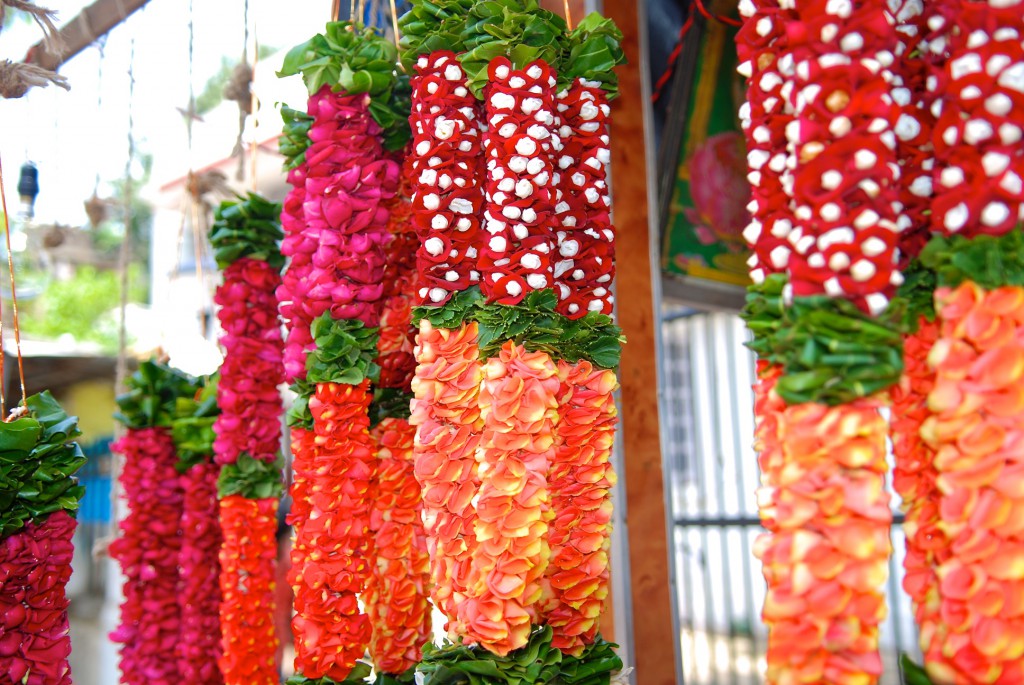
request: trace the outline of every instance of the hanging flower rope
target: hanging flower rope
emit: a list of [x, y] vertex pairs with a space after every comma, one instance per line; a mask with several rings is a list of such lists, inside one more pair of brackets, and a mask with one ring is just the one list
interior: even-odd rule
[[290, 415], [290, 423], [300, 430], [293, 439], [295, 454], [294, 508], [289, 518], [296, 531], [289, 578], [295, 592], [296, 684], [324, 678], [337, 682], [365, 677], [365, 665], [357, 664], [370, 642], [371, 625], [356, 599], [370, 581], [374, 551], [370, 527], [376, 456], [369, 430], [370, 381], [378, 381], [378, 331], [385, 302], [385, 248], [393, 238], [388, 229], [389, 201], [397, 195], [401, 166], [384, 152], [403, 148], [409, 136], [394, 72], [396, 48], [370, 29], [332, 21], [323, 33], [290, 51], [280, 75], [302, 74], [309, 92], [306, 162], [293, 173], [293, 183], [304, 181], [304, 201], [286, 206], [290, 241], [284, 250], [291, 260], [280, 296], [283, 314], [291, 320], [289, 371], [300, 397]]
[[[595, 633], [607, 577], [601, 554], [607, 538], [607, 490], [599, 486], [578, 501], [568, 473], [594, 459], [594, 467], [607, 475], [606, 454], [564, 454], [558, 464], [559, 398], [567, 400], [577, 385], [563, 388], [559, 363], [566, 378], [581, 378], [618, 365], [621, 337], [610, 319], [611, 232], [603, 197], [592, 197], [605, 183], [605, 119], [590, 124], [585, 89], [597, 103], [595, 117], [608, 115], [599, 107], [615, 90], [611, 68], [622, 61], [618, 33], [609, 22], [589, 16], [576, 31], [532, 0], [487, 3], [451, 0], [414, 5], [400, 21], [405, 68], [413, 69], [414, 168], [414, 219], [422, 242], [420, 275], [437, 279], [420, 285], [421, 305], [413, 315], [420, 323], [412, 421], [417, 427], [416, 472], [424, 491], [424, 509], [436, 604], [445, 614], [451, 643], [439, 648], [428, 644], [417, 676], [436, 684], [453, 674], [490, 674], [480, 682], [548, 681], [580, 675], [605, 683], [622, 662]], [[552, 539], [558, 540], [560, 564], [568, 565], [573, 543], [590, 556], [583, 572], [571, 575], [552, 565]], [[611, 424], [600, 421], [572, 428], [580, 444], [601, 445]], [[557, 270], [559, 239], [574, 259], [571, 271]], [[562, 91], [569, 123], [559, 122], [558, 97]], [[556, 289], [558, 279], [569, 281], [579, 292]], [[557, 610], [557, 632], [544, 622]], [[475, 268], [465, 266], [466, 256], [476, 252]], [[587, 301], [568, 315], [570, 302]], [[573, 158], [561, 154], [568, 140]], [[560, 496], [552, 498], [555, 473]], [[556, 634], [566, 653], [552, 645]], [[601, 512], [584, 516], [582, 506]], [[566, 530], [551, 530], [557, 520]]]
[[748, 80], [748, 102], [741, 113], [748, 142], [749, 178], [753, 187], [752, 222], [744, 234], [755, 250], [750, 262], [753, 284], [744, 316], [756, 338], [751, 346], [761, 357], [757, 389], [757, 447], [761, 451], [762, 485], [758, 497], [766, 533], [757, 540], [756, 553], [763, 563], [768, 591], [762, 615], [769, 630], [767, 682], [875, 683], [883, 670], [878, 648], [879, 626], [885, 614], [883, 587], [887, 572], [891, 515], [885, 490], [887, 426], [878, 411], [886, 402], [885, 392], [903, 374], [900, 308], [888, 306], [904, 279], [898, 268], [899, 200], [896, 127], [899, 110], [891, 98], [896, 32], [885, 2], [831, 3], [813, 1], [784, 6], [769, 2], [741, 2], [744, 25], [737, 37], [742, 71]]
[[207, 381], [194, 398], [178, 398], [172, 428], [172, 435], [179, 460], [178, 465], [184, 497], [181, 521], [182, 541], [179, 555], [181, 631], [177, 647], [180, 675], [190, 682], [206, 685], [221, 685], [223, 678], [217, 664], [221, 649], [220, 608], [221, 599], [218, 583], [220, 572], [219, 556], [222, 539], [219, 523], [219, 508], [217, 496], [217, 481], [220, 468], [213, 461], [214, 426], [216, 411], [216, 381]]
[[194, 380], [169, 367], [150, 361], [141, 363], [138, 371], [125, 383], [129, 390], [118, 398], [119, 412], [115, 417], [129, 429], [111, 449], [123, 455], [125, 460], [120, 482], [129, 512], [119, 524], [120, 536], [109, 545], [109, 554], [118, 562], [125, 577], [120, 624], [111, 635], [112, 640], [121, 644], [120, 663], [122, 682], [132, 685], [177, 682], [178, 669], [177, 650], [181, 628], [179, 558], [182, 546], [181, 520], [184, 507], [184, 493], [177, 468], [178, 458], [171, 432], [178, 397], [193, 397], [195, 390]]
[[70, 577], [73, 552], [72, 538], [77, 524], [74, 518], [84, 491], [74, 476], [86, 461], [74, 439], [80, 436], [76, 418], [68, 416], [47, 391], [27, 398], [23, 409], [1, 424], [2, 458], [0, 462], [0, 481], [4, 486], [0, 501], [0, 565], [3, 571], [0, 581], [0, 678], [5, 682], [71, 685], [71, 674], [68, 659], [71, 649], [65, 588]]
[[278, 387], [283, 379], [283, 351], [275, 292], [281, 282], [279, 271], [283, 262], [278, 247], [282, 231], [277, 218], [282, 208], [254, 194], [238, 201], [221, 203], [209, 238], [224, 280], [215, 293], [225, 355], [215, 396], [220, 412], [213, 427], [217, 435], [213, 445], [216, 462], [222, 465], [218, 480], [219, 518], [223, 541], [220, 551], [220, 607], [221, 651], [219, 665], [226, 685], [262, 685], [278, 682], [274, 612], [277, 510], [282, 491], [280, 449], [280, 420], [282, 405]]

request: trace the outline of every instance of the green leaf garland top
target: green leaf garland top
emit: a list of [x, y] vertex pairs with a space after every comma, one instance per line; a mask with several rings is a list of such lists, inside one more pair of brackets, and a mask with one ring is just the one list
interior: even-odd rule
[[749, 286], [747, 290], [746, 305], [740, 314], [754, 338], [745, 345], [757, 354], [759, 358], [774, 362], [774, 340], [783, 324], [785, 309], [783, 294], [786, 278], [784, 274], [772, 274], [762, 283]]
[[556, 312], [557, 297], [552, 289], [531, 292], [517, 305], [488, 304], [478, 289], [472, 288], [457, 294], [442, 307], [419, 307], [414, 310], [413, 318], [415, 322], [426, 318], [435, 328], [455, 328], [469, 321], [476, 321], [479, 327], [478, 340], [481, 360], [495, 356], [506, 341], [511, 340], [531, 351], [543, 351], [554, 359], [575, 362], [586, 359], [598, 367], [610, 369], [618, 367], [621, 357], [621, 346], [624, 341], [621, 330], [607, 315], [591, 312], [579, 319], [572, 320]]
[[114, 417], [128, 428], [137, 429], [160, 426], [170, 427], [175, 416], [178, 398], [194, 396], [197, 381], [187, 374], [155, 361], [150, 360], [141, 363], [138, 370], [126, 382], [127, 392], [117, 397], [116, 401], [120, 411]]
[[408, 107], [403, 112], [401, 92], [396, 97], [398, 49], [372, 27], [353, 26], [350, 22], [328, 22], [324, 32], [293, 48], [286, 56], [278, 76], [284, 77], [301, 74], [310, 94], [315, 94], [324, 86], [353, 95], [366, 94], [370, 97], [370, 112], [384, 131], [383, 135], [389, 150], [400, 149], [411, 136], [408, 123]]
[[607, 93], [610, 100], [618, 96], [618, 78], [614, 71], [614, 67], [627, 63], [621, 46], [622, 34], [613, 21], [591, 12], [568, 36], [568, 54], [564, 56], [559, 74], [560, 83], [570, 84], [579, 78], [600, 84]]
[[411, 73], [417, 58], [437, 51], [451, 51], [457, 53], [465, 52], [465, 27], [467, 18], [476, 0], [421, 0], [413, 2], [412, 8], [399, 19], [401, 57], [406, 70]]
[[218, 481], [218, 497], [222, 498], [234, 495], [238, 495], [248, 499], [280, 498], [284, 491], [282, 476], [283, 463], [280, 457], [272, 463], [256, 459], [245, 453], [241, 453], [236, 462], [222, 466]]
[[76, 418], [68, 415], [48, 391], [27, 398], [28, 415], [0, 424], [0, 539], [20, 530], [29, 520], [38, 520], [56, 511], [63, 510], [71, 514], [76, 512], [84, 492], [74, 475], [85, 463], [86, 459], [77, 443], [72, 441], [81, 435]]
[[906, 332], [915, 332], [922, 317], [929, 321], [934, 321], [936, 316], [934, 305], [934, 293], [937, 286], [936, 273], [924, 265], [920, 259], [914, 259], [902, 273], [904, 282], [899, 289], [898, 296], [905, 304], [903, 327]]
[[960, 236], [945, 237], [938, 235], [932, 238], [922, 251], [919, 259], [923, 265], [936, 273], [939, 286], [956, 287], [969, 280], [988, 290], [1008, 285], [1024, 286], [1024, 230], [1018, 227], [1000, 236], [981, 235], [971, 238]]
[[246, 198], [235, 201], [223, 201], [215, 212], [215, 219], [210, 234], [210, 240], [218, 266], [223, 269], [238, 260], [245, 257], [266, 262], [277, 271], [283, 267], [285, 258], [280, 252], [279, 243], [284, 238], [280, 222], [281, 205], [250, 192]]
[[219, 410], [216, 401], [217, 377], [205, 380], [201, 389], [192, 397], [178, 397], [176, 404], [175, 417], [172, 422], [172, 435], [179, 459], [177, 467], [180, 472], [185, 472], [193, 465], [213, 460], [213, 443], [216, 437], [213, 427]]
[[324, 383], [361, 384], [365, 379], [376, 380], [379, 376], [380, 368], [374, 361], [377, 356], [378, 329], [367, 327], [358, 319], [333, 319], [329, 310], [312, 322], [311, 331], [316, 347], [306, 358], [307, 380], [310, 384]]
[[285, 158], [284, 169], [289, 170], [294, 169], [304, 161], [306, 152], [311, 142], [308, 137], [308, 133], [314, 118], [304, 112], [290, 108], [286, 105], [281, 105], [280, 112], [284, 126], [278, 145], [280, 154]]

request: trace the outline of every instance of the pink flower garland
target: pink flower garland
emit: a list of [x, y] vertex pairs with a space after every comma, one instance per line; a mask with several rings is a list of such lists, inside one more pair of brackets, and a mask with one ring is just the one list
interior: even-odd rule
[[610, 163], [609, 108], [606, 91], [597, 84], [578, 79], [569, 88], [558, 95], [558, 113], [562, 125], [558, 130], [562, 148], [557, 154], [558, 178], [555, 209], [557, 228], [557, 256], [553, 256], [553, 274], [555, 287], [559, 297], [558, 312], [570, 318], [581, 318], [591, 311], [612, 315], [614, 303], [611, 287], [615, 272], [614, 261], [614, 228], [611, 223], [609, 190], [607, 185], [608, 167]]
[[215, 661], [220, 651], [221, 632], [219, 610], [221, 599], [218, 584], [220, 571], [219, 554], [222, 538], [219, 522], [217, 492], [218, 466], [207, 461], [192, 466], [182, 478], [184, 502], [181, 526], [183, 534], [179, 559], [180, 574], [182, 581], [179, 601], [181, 613], [181, 634], [178, 646], [179, 671], [181, 678], [195, 685], [220, 685], [224, 681]]
[[30, 521], [23, 528], [0, 541], [0, 682], [30, 685], [71, 685], [71, 675], [68, 660], [71, 648], [67, 610], [69, 603], [64, 589], [70, 577], [73, 552], [72, 537], [77, 523], [67, 512], [60, 510], [49, 515], [40, 523]]
[[176, 468], [177, 456], [171, 435], [166, 428], [130, 429], [111, 449], [126, 456], [121, 482], [129, 512], [119, 525], [121, 536], [109, 545], [109, 554], [120, 563], [125, 579], [120, 625], [111, 635], [112, 640], [122, 644], [120, 665], [123, 683], [127, 685], [168, 685], [179, 682], [176, 646], [180, 638], [179, 577], [178, 564], [182, 541], [180, 526], [184, 495]]
[[293, 298], [292, 293], [299, 291], [302, 282], [308, 279], [312, 266], [312, 255], [315, 251], [316, 243], [304, 235], [306, 229], [303, 210], [305, 199], [305, 182], [308, 171], [305, 160], [288, 174], [288, 182], [293, 186], [284, 200], [281, 217], [284, 238], [281, 245], [282, 254], [291, 259], [284, 272], [281, 284], [276, 291], [281, 316], [286, 325], [287, 333], [284, 351], [285, 377], [289, 383], [306, 377], [305, 361], [306, 355], [315, 346], [309, 329], [313, 318]]

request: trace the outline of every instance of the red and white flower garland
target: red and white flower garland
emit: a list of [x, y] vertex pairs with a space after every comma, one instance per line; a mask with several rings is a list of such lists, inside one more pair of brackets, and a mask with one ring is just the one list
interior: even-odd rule
[[111, 448], [125, 457], [120, 482], [129, 511], [119, 525], [121, 535], [109, 545], [109, 553], [120, 565], [125, 577], [119, 627], [110, 635], [112, 640], [121, 644], [120, 665], [122, 682], [128, 685], [165, 684], [178, 683], [177, 644], [180, 638], [179, 575], [178, 564], [182, 541], [181, 523], [184, 495], [176, 466], [178, 459], [173, 440], [167, 427], [130, 429]]
[[555, 222], [555, 189], [559, 182], [552, 155], [562, 147], [555, 128], [555, 72], [543, 61], [533, 62], [524, 69], [514, 69], [508, 58], [500, 57], [491, 61], [488, 69], [489, 81], [485, 94], [486, 131], [483, 136], [487, 172], [484, 229], [478, 268], [482, 275], [481, 290], [488, 301], [507, 305], [519, 303], [529, 292], [553, 287], [553, 262], [556, 245]]
[[411, 82], [413, 90], [411, 121], [413, 139], [405, 164], [405, 172], [414, 187], [412, 221], [420, 241], [417, 257], [419, 284], [417, 289], [418, 303], [443, 304], [453, 293], [466, 289], [480, 280], [477, 264], [481, 227], [480, 215], [483, 205], [483, 187], [480, 176], [481, 127], [478, 118], [481, 109], [477, 100], [467, 89], [465, 73], [453, 52], [437, 51], [419, 58]]
[[607, 95], [600, 84], [578, 79], [568, 88], [557, 95], [560, 150], [553, 150], [558, 166], [552, 178], [557, 186], [555, 202], [557, 255], [552, 258], [554, 285], [559, 298], [558, 312], [574, 320], [594, 311], [611, 315], [615, 304], [610, 285], [614, 277], [614, 230], [610, 217], [611, 204], [607, 182], [610, 161], [609, 108]]

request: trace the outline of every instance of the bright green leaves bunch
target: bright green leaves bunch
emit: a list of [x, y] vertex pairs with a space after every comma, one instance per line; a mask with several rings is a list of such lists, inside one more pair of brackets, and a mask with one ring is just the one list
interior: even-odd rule
[[222, 498], [235, 495], [250, 499], [280, 498], [283, 494], [284, 489], [282, 478], [283, 461], [280, 457], [271, 462], [254, 458], [245, 453], [241, 453], [236, 462], [223, 465], [218, 480], [218, 497]]
[[771, 359], [775, 339], [782, 325], [785, 308], [783, 293], [787, 278], [781, 274], [772, 274], [762, 283], [749, 286], [746, 295], [746, 305], [740, 315], [753, 337], [747, 346], [763, 359]]
[[81, 435], [77, 423], [77, 418], [68, 416], [48, 391], [27, 398], [28, 415], [0, 424], [0, 540], [17, 531], [31, 520], [37, 520], [62, 509], [73, 516], [85, 491], [73, 475], [87, 462], [81, 450], [73, 440]]
[[222, 202], [215, 212], [215, 219], [210, 234], [210, 240], [218, 266], [223, 269], [244, 257], [266, 262], [277, 271], [284, 266], [285, 257], [280, 253], [279, 243], [284, 238], [280, 222], [281, 205], [250, 192], [243, 200]]
[[370, 98], [369, 108], [372, 116], [383, 129], [388, 149], [401, 149], [410, 137], [408, 122], [408, 108], [402, 110], [401, 88], [396, 93], [399, 77], [397, 70], [398, 51], [394, 44], [371, 27], [354, 26], [348, 21], [328, 23], [324, 32], [293, 48], [285, 57], [279, 77], [301, 74], [310, 94], [314, 94], [325, 86], [354, 95], [367, 94]]
[[424, 648], [423, 659], [416, 672], [423, 676], [422, 682], [426, 685], [604, 685], [610, 682], [612, 673], [622, 668], [622, 661], [614, 652], [615, 645], [600, 639], [588, 647], [580, 657], [567, 656], [551, 645], [552, 629], [548, 626], [535, 630], [526, 646], [503, 657], [479, 648], [449, 643], [440, 648], [428, 643]]
[[178, 398], [193, 396], [198, 386], [194, 378], [178, 370], [150, 359], [141, 363], [138, 370], [126, 381], [127, 391], [116, 399], [120, 411], [114, 415], [116, 419], [132, 430], [159, 426], [170, 427], [176, 415]]
[[478, 289], [472, 288], [456, 294], [442, 307], [419, 307], [414, 310], [414, 322], [426, 318], [435, 328], [455, 328], [468, 321], [476, 321], [479, 327], [478, 340], [481, 360], [497, 355], [501, 347], [508, 339], [522, 345], [528, 350], [545, 352], [554, 359], [574, 362], [586, 360], [599, 367], [611, 369], [618, 366], [621, 356], [621, 346], [624, 341], [621, 330], [607, 315], [592, 312], [579, 319], [570, 319], [556, 312], [557, 297], [551, 289], [530, 292], [518, 305], [488, 304]]
[[418, 56], [437, 51], [450, 51], [458, 53], [465, 51], [465, 30], [466, 20], [476, 0], [420, 0], [413, 3], [412, 8], [399, 19], [401, 56], [406, 70], [411, 72]]
[[981, 235], [971, 237], [957, 236], [947, 237], [938, 235], [932, 238], [921, 253], [920, 258], [923, 265], [935, 272], [939, 286], [956, 287], [969, 280], [989, 291], [1004, 286], [1024, 286], [1024, 231], [1019, 227], [999, 236]]
[[217, 377], [199, 379], [200, 389], [192, 396], [178, 397], [176, 404], [175, 416], [172, 422], [172, 436], [179, 458], [177, 469], [183, 473], [194, 465], [212, 460], [213, 445], [216, 435], [213, 427], [219, 411], [217, 404]]
[[284, 125], [282, 133], [278, 143], [279, 152], [285, 159], [284, 167], [287, 172], [300, 165], [305, 159], [305, 154], [311, 142], [308, 135], [314, 118], [304, 112], [291, 108], [286, 105], [281, 105], [280, 112]]

